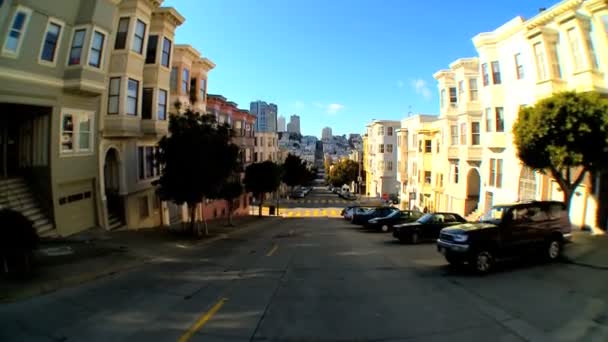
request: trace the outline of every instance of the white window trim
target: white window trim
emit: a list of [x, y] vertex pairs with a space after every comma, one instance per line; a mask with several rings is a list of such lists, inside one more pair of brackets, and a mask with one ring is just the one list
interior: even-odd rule
[[[49, 17], [47, 24], [42, 37], [39, 51], [38, 56], [38, 63], [45, 66], [54, 67], [57, 65], [58, 52], [60, 51], [62, 39], [66, 28], [65, 26], [65, 22], [57, 18], [53, 17]], [[54, 53], [52, 62], [47, 61], [42, 59], [42, 54], [44, 47], [47, 33], [51, 24], [54, 24], [60, 26], [60, 31], [57, 40], [57, 44]]]
[[[30, 8], [18, 5], [12, 14], [11, 19], [8, 24], [9, 25], [5, 35], [5, 40], [2, 49], [2, 56], [17, 59], [19, 56], [22, 45], [27, 33], [28, 28], [32, 13], [32, 11]], [[7, 49], [8, 35], [9, 35], [16, 16], [18, 12], [25, 12], [26, 16], [20, 38], [15, 52]]]
[[[165, 35], [161, 35], [159, 32], [159, 38], [160, 44], [158, 65], [162, 68], [170, 71], [172, 68], [173, 59], [174, 41], [171, 37]], [[162, 53], [165, 39], [169, 40], [171, 44], [171, 46], [169, 52], [169, 61], [168, 66], [164, 66], [162, 63]]]
[[[135, 77], [127, 76], [124, 86], [124, 105], [123, 109], [125, 116], [135, 118], [141, 118], [142, 103], [143, 89], [143, 80]], [[133, 80], [138, 82], [137, 98], [136, 109], [136, 113], [132, 114], [128, 113], [128, 98], [129, 100], [128, 91], [129, 80]]]
[[[74, 26], [71, 31], [67, 53], [65, 63], [65, 68], [79, 68], [83, 66], [82, 60], [88, 62], [88, 50], [89, 46], [86, 44], [87, 40], [87, 36], [92, 32], [91, 25], [80, 25], [78, 26]], [[85, 35], [83, 40], [83, 44], [82, 51], [80, 58], [80, 63], [70, 65], [69, 63], [71, 52], [73, 45], [73, 41], [76, 31], [80, 30], [85, 29]]]
[[[98, 26], [93, 25], [90, 31], [89, 39], [89, 43], [86, 50], [87, 52], [87, 57], [84, 64], [80, 64], [85, 68], [98, 72], [104, 72], [106, 68], [105, 67], [105, 63], [106, 59], [105, 57], [108, 53], [108, 41], [110, 37], [108, 32]], [[100, 62], [99, 67], [89, 66], [89, 58], [92, 46], [95, 31], [101, 32], [104, 36], [104, 39], [100, 58]]]
[[[150, 24], [141, 18], [134, 15], [132, 22], [132, 28], [131, 41], [129, 47], [128, 45], [128, 50], [137, 55], [143, 56], [145, 61], [145, 55], [147, 48], [147, 39], [150, 33], [149, 32], [150, 28]], [[140, 20], [144, 25], [144, 34], [142, 38], [142, 51], [140, 52], [133, 50], [133, 44], [135, 37], [137, 24]]]
[[[140, 172], [139, 155], [137, 155], [137, 169], [136, 167], [137, 174], [136, 176], [138, 184], [147, 183], [157, 179], [161, 176], [162, 172], [162, 168], [158, 170], [158, 174], [154, 175], [150, 177], [147, 177], [147, 167], [146, 152], [146, 148], [151, 147], [154, 149], [159, 147], [154, 144], [138, 144], [136, 150], [139, 154], [139, 147], [143, 147], [143, 154], [144, 178], [139, 177]], [[153, 165], [153, 173], [156, 173], [155, 169]], [[156, 153], [156, 151], [153, 152]]]
[[[161, 63], [160, 59], [162, 56], [162, 49], [163, 37], [162, 32], [159, 32], [155, 31], [153, 32], [146, 32], [148, 33], [146, 39], [146, 49], [143, 53], [144, 57], [144, 64], [146, 65], [153, 66], [157, 66], [161, 65]], [[149, 40], [151, 36], [157, 36], [157, 42], [156, 46], [157, 50], [156, 49], [155, 59], [154, 63], [145, 63], [145, 59], [147, 58], [147, 50], [149, 42]]]
[[[61, 157], [82, 156], [90, 155], [94, 154], [95, 126], [94, 128], [95, 116], [95, 112], [91, 111], [63, 107], [61, 110], [60, 120], [59, 149], [59, 153]], [[74, 120], [72, 132], [73, 146], [72, 150], [62, 150], [63, 124], [63, 116], [70, 113], [75, 118], [85, 116], [89, 116], [90, 121], [89, 136], [89, 149], [80, 149], [78, 146], [80, 141], [78, 119]]]

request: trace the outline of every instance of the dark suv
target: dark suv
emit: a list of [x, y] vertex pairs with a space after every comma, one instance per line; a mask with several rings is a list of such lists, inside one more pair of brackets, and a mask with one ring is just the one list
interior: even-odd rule
[[547, 201], [534, 201], [532, 202], [493, 206], [477, 223], [467, 223], [447, 228], [441, 230], [437, 244], [438, 251], [443, 254], [450, 264], [461, 264], [466, 262], [479, 273], [487, 273], [498, 259], [521, 256], [533, 252], [541, 254], [549, 260], [555, 260], [560, 256], [564, 242], [571, 238], [571, 225], [566, 207], [563, 202]]

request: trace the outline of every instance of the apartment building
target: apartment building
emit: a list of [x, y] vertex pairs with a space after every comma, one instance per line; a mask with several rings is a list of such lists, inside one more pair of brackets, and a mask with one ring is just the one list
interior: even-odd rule
[[160, 168], [155, 162], [158, 140], [168, 133], [169, 93], [175, 29], [185, 21], [175, 9], [158, 7], [158, 3], [144, 0], [128, 0], [119, 2], [113, 28], [114, 34], [108, 42], [108, 84], [102, 103], [102, 114], [99, 129], [101, 135], [100, 143], [99, 170], [101, 202], [104, 208], [102, 226], [112, 229], [125, 225], [128, 229], [134, 229], [162, 225], [163, 206], [151, 183], [160, 177]]
[[118, 1], [100, 0], [81, 1], [77, 0], [55, 1], [30, 1], [8, 0], [0, 3], [0, 207], [9, 207], [21, 211], [32, 220], [40, 235], [68, 235], [98, 225], [103, 215], [99, 185], [103, 183], [98, 170], [98, 157], [104, 152], [99, 149], [101, 119], [105, 114], [104, 94], [107, 90], [107, 74], [109, 67], [109, 51], [113, 43]]
[[399, 185], [397, 181], [397, 137], [396, 130], [400, 128], [400, 122], [388, 120], [374, 120], [366, 126], [366, 136], [364, 136], [364, 141], [368, 152], [364, 157], [366, 176], [366, 190], [368, 196], [377, 197], [399, 193]]
[[278, 133], [274, 132], [261, 132], [255, 131], [254, 144], [253, 161], [256, 162], [270, 161], [277, 162], [279, 159]]
[[446, 180], [447, 160], [443, 141], [444, 119], [434, 115], [415, 115], [401, 120], [401, 127], [398, 131], [398, 158], [399, 169], [398, 176], [401, 205], [406, 209], [416, 208], [420, 210], [426, 209], [432, 211], [440, 208], [444, 201], [444, 185]]

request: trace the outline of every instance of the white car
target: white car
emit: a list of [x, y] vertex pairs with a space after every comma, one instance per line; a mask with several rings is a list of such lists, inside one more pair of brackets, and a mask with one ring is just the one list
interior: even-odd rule
[[351, 220], [354, 214], [358, 214], [359, 215], [364, 213], [368, 211], [369, 210], [368, 208], [356, 207], [350, 207], [345, 210], [343, 216], [345, 220]]

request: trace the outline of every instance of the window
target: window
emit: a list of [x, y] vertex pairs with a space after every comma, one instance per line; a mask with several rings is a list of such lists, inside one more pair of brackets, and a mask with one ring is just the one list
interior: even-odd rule
[[148, 64], [155, 64], [156, 62], [157, 49], [158, 41], [158, 35], [149, 35], [148, 42], [146, 50], [146, 56], [145, 63]]
[[17, 55], [21, 46], [26, 27], [28, 22], [31, 11], [25, 9], [19, 8], [14, 14], [12, 23], [10, 29], [6, 38], [3, 50], [4, 52], [8, 52], [10, 54]]
[[459, 168], [458, 164], [454, 164], [454, 173], [453, 171], [454, 179], [454, 183], [457, 184], [459, 183]]
[[432, 140], [425, 140], [424, 152], [427, 153], [432, 153]]
[[445, 107], [446, 95], [446, 91], [445, 89], [441, 89], [440, 96], [440, 104], [441, 108]]
[[384, 153], [384, 144], [379, 144], [379, 153]]
[[138, 97], [139, 81], [131, 79], [128, 80], [127, 97], [127, 103], [126, 114], [131, 115], [137, 115]]
[[483, 82], [483, 86], [488, 86], [489, 84], [489, 78], [488, 67], [487, 63], [483, 63], [482, 66], [482, 72]]
[[200, 101], [204, 101], [205, 100], [206, 90], [206, 79], [201, 78], [199, 82], [199, 91], [200, 91], [199, 95], [199, 99]]
[[502, 176], [503, 160], [501, 159], [497, 159], [496, 172], [496, 186], [497, 188], [501, 188], [502, 186]]
[[389, 160], [390, 161], [385, 162], [387, 163], [387, 169], [388, 171], [392, 171], [393, 169], [393, 162]]
[[470, 101], [477, 101], [478, 99], [478, 93], [477, 80], [476, 78], [472, 78], [470, 79], [469, 80], [469, 97]]
[[89, 54], [89, 65], [94, 67], [99, 68], [101, 64], [102, 55], [103, 51], [103, 46], [105, 38], [104, 34], [98, 31], [94, 31], [93, 38]]
[[443, 178], [443, 174], [440, 174], [439, 177], [439, 186], [442, 187], [443, 187], [443, 183], [444, 179]]
[[387, 135], [389, 136], [393, 136], [393, 127], [387, 127]]
[[546, 62], [544, 49], [542, 43], [538, 42], [538, 43], [534, 44], [534, 50], [536, 62], [537, 70], [537, 76], [539, 81], [547, 80]]
[[113, 47], [117, 50], [124, 49], [126, 46], [126, 42], [127, 38], [130, 19], [129, 17], [124, 17], [119, 19], [118, 27], [116, 35], [115, 46]]
[[159, 152], [159, 148], [155, 146], [138, 146], [138, 171], [139, 179], [143, 180], [160, 176], [160, 166], [157, 161], [157, 157]]
[[492, 108], [485, 108], [486, 124], [486, 132], [492, 132], [493, 130], [493, 121]]
[[182, 93], [186, 93], [188, 92], [189, 82], [190, 82], [189, 77], [189, 70], [186, 68], [185, 67], [182, 71], [182, 82], [181, 89]]
[[379, 136], [383, 136], [384, 134], [384, 128], [383, 126], [379, 126], [377, 131], [377, 135]]
[[139, 197], [138, 204], [139, 202], [139, 210], [140, 218], [143, 219], [148, 218], [150, 214], [149, 211], [148, 200], [148, 196], [141, 196], [143, 197]]
[[496, 115], [496, 132], [504, 132], [504, 111], [503, 107], [496, 107], [495, 111]]
[[157, 120], [166, 120], [167, 96], [167, 91], [165, 90], [159, 89], [158, 96]]
[[378, 170], [383, 171], [384, 169], [384, 161], [379, 161], [378, 160], [377, 165]]
[[440, 153], [440, 141], [439, 138], [436, 142], [436, 153]]
[[608, 15], [603, 15], [601, 18], [601, 19], [603, 23], [604, 29], [606, 34], [608, 34]]
[[462, 145], [466, 145], [467, 143], [467, 138], [466, 140], [467, 134], [467, 130], [466, 123], [461, 123], [460, 126], [460, 144]]
[[458, 145], [458, 129], [457, 125], [452, 125], [450, 126], [451, 138], [451, 146]]
[[142, 54], [146, 27], [146, 24], [142, 21], [138, 19], [136, 23], [134, 35], [132, 45], [132, 51], [136, 52], [137, 53]]
[[422, 141], [421, 139], [418, 143], [418, 151], [421, 152], [423, 151]]
[[432, 179], [432, 175], [431, 171], [425, 171], [424, 174], [424, 180], [425, 184], [429, 184], [430, 186]]
[[450, 99], [450, 103], [451, 105], [455, 105], [457, 102], [457, 91], [456, 87], [450, 87], [449, 90]]
[[388, 153], [392, 153], [393, 151], [393, 145], [391, 144], [387, 144], [386, 147], [386, 152]]
[[480, 145], [480, 123], [478, 122], [472, 122], [471, 125], [471, 145]]
[[560, 61], [558, 50], [558, 46], [557, 42], [554, 42], [550, 44], [549, 51], [551, 58], [552, 70], [554, 79], [555, 78], [560, 79], [562, 78], [562, 74], [561, 70]]
[[412, 149], [415, 149], [416, 147], [417, 138], [417, 134], [413, 134], [412, 137]]
[[119, 110], [120, 87], [121, 79], [120, 77], [114, 77], [110, 79], [109, 85], [108, 100], [108, 114], [118, 114]]
[[153, 95], [153, 88], [143, 88], [142, 95], [142, 119], [151, 119], [152, 117]]
[[464, 95], [465, 90], [464, 87], [464, 80], [460, 80], [458, 83], [458, 98], [462, 99]]
[[514, 55], [514, 58], [516, 70], [516, 75], [517, 79], [523, 79], [524, 77], [524, 70], [523, 65], [521, 59], [521, 55], [522, 54], [518, 53]]
[[44, 61], [50, 62], [54, 62], [55, 60], [57, 48], [58, 43], [61, 32], [62, 26], [56, 23], [49, 22], [43, 43], [40, 59]]
[[496, 159], [491, 158], [490, 160], [489, 158], [489, 185], [491, 186], [495, 186], [496, 182]]
[[170, 79], [170, 88], [172, 91], [176, 91], [177, 89], [177, 77], [178, 69], [175, 67], [174, 66], [171, 70]]
[[65, 109], [62, 114], [61, 125], [61, 153], [64, 154], [70, 153], [91, 152], [92, 150], [93, 129], [92, 124], [93, 124], [92, 113]]
[[172, 44], [171, 40], [164, 38], [163, 41], [162, 51], [161, 60], [161, 64], [166, 67], [169, 67], [170, 63], [171, 44]]
[[491, 61], [492, 72], [492, 76], [493, 84], [501, 84], [501, 78], [499, 62], [497, 61], [493, 61], [492, 63]]
[[599, 67], [598, 61], [594, 46], [592, 37], [592, 33], [593, 25], [589, 23], [589, 28], [585, 33], [585, 38], [588, 50], [591, 66], [596, 71]]
[[80, 29], [75, 31], [72, 41], [68, 63], [70, 65], [79, 65], [82, 56], [82, 52], [84, 44], [84, 41], [86, 33], [86, 29]]
[[572, 54], [575, 67], [575, 70], [580, 70], [583, 66], [583, 58], [581, 50], [580, 41], [577, 33], [575, 28], [570, 28], [567, 32], [570, 48]]

